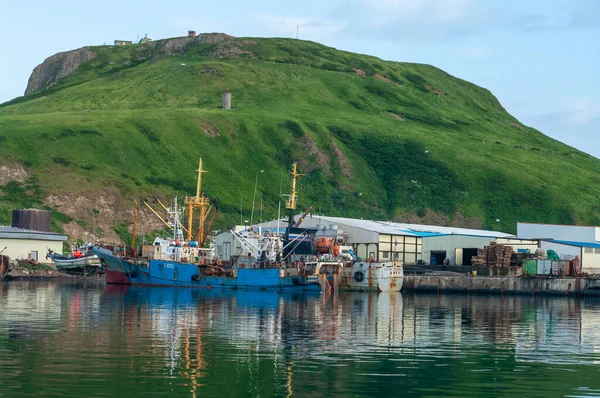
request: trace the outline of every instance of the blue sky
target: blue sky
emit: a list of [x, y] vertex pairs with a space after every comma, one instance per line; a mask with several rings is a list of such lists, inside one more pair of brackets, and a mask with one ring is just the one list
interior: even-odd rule
[[191, 29], [201, 32], [224, 32], [234, 36], [295, 37], [299, 25], [299, 38], [316, 41], [344, 50], [373, 55], [389, 60], [432, 64], [456, 76], [491, 90], [507, 110], [522, 122], [552, 137], [600, 158], [600, 61], [600, 0], [348, 0], [287, 2], [270, 0], [213, 2], [172, 0], [168, 2], [151, 0], [132, 2], [109, 0], [95, 3], [69, 0], [19, 2], [0, 0], [0, 103], [23, 94], [32, 69], [54, 53], [84, 46], [111, 43], [116, 39], [134, 40], [146, 33], [154, 39], [181, 36]]

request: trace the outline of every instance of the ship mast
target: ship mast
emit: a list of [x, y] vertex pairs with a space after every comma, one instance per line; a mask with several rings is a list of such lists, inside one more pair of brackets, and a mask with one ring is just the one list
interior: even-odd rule
[[193, 223], [193, 214], [195, 209], [199, 209], [200, 217], [198, 231], [198, 242], [204, 242], [204, 224], [206, 217], [206, 209], [209, 204], [209, 198], [205, 197], [203, 192], [201, 191], [202, 179], [202, 173], [208, 172], [202, 168], [202, 158], [200, 158], [199, 163], [196, 194], [194, 197], [190, 197], [186, 196], [184, 204], [187, 206], [187, 214], [188, 218], [187, 223], [187, 242], [191, 241], [192, 237]]
[[[292, 165], [292, 169], [290, 173], [292, 177], [291, 193], [288, 200], [286, 202], [286, 208], [288, 211], [288, 226], [285, 233], [284, 240], [284, 248], [289, 241], [290, 232], [292, 227], [294, 223], [293, 217], [293, 213], [296, 208], [296, 200], [297, 192], [296, 187], [297, 181], [306, 174], [301, 174], [297, 172], [297, 164], [295, 161]], [[288, 253], [284, 253], [284, 257], [286, 257]]]
[[296, 198], [297, 194], [296, 187], [297, 180], [301, 177], [305, 175], [306, 174], [299, 174], [297, 171], [297, 164], [295, 161], [292, 165], [292, 170], [290, 173], [292, 176], [292, 184], [291, 188], [292, 188], [290, 197], [289, 198], [286, 202], [286, 209], [290, 210], [294, 210], [296, 207]]

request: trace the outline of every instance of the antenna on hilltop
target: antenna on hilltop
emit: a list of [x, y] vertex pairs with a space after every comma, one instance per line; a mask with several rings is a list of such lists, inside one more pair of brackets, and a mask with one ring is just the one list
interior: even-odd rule
[[297, 32], [296, 39], [298, 39], [299, 33], [299, 25], [297, 25]]

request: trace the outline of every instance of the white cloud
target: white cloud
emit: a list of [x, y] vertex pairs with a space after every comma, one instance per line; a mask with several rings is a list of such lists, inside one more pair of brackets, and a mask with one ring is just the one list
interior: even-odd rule
[[266, 14], [261, 14], [256, 16], [256, 20], [260, 24], [262, 28], [275, 35], [287, 37], [295, 37], [297, 26], [299, 31], [299, 37], [302, 39], [318, 39], [341, 31], [346, 26], [342, 22], [334, 20], [329, 20], [313, 17], [295, 17]]
[[444, 21], [451, 23], [462, 20], [468, 16], [474, 3], [474, 0], [357, 0], [349, 5], [359, 11], [364, 11], [399, 20], [411, 20], [417, 17], [428, 17], [437, 22]]
[[473, 35], [491, 31], [500, 31], [518, 34], [526, 32], [567, 29], [600, 24], [600, 0], [583, 0], [571, 1], [558, 11], [552, 7], [542, 8], [502, 6], [500, 1], [496, 2], [477, 0], [349, 0], [346, 4], [333, 11], [330, 17], [336, 20], [344, 21], [347, 27], [343, 34], [381, 40], [396, 41], [404, 39], [417, 40], [438, 40], [452, 37]]
[[416, 38], [434, 38], [471, 30], [475, 27], [484, 26], [486, 9], [474, 0], [352, 0], [345, 6], [334, 11], [335, 18], [346, 21], [349, 28], [346, 33], [352, 32], [362, 36], [369, 36], [379, 39], [383, 38], [392, 40], [409, 37]]
[[544, 112], [532, 112], [521, 115], [520, 120], [526, 124], [538, 129], [542, 132], [565, 143], [594, 156], [600, 159], [600, 141], [596, 138], [600, 130], [600, 104], [587, 97], [578, 97], [569, 99], [556, 106], [555, 109]]
[[568, 100], [566, 108], [566, 112], [568, 117], [571, 122], [577, 125], [586, 125], [597, 119], [600, 120], [600, 103], [596, 103], [585, 97], [578, 98], [573, 98]]

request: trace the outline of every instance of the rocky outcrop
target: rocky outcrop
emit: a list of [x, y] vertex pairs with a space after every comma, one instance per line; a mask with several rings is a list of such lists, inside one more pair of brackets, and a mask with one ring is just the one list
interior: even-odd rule
[[20, 163], [4, 161], [0, 161], [0, 185], [4, 185], [8, 183], [13, 181], [22, 182], [26, 181], [30, 176], [30, 174]]
[[201, 33], [194, 38], [194, 40], [199, 42], [202, 43], [216, 43], [231, 39], [234, 37], [223, 33]]
[[[184, 37], [154, 41], [135, 46], [132, 59], [139, 62], [148, 60], [152, 63], [157, 62], [165, 57], [175, 54], [184, 52], [194, 43], [205, 43], [213, 44], [221, 43], [207, 55], [222, 58], [236, 58], [242, 56], [253, 56], [250, 52], [239, 48], [236, 44], [224, 45], [233, 37], [223, 33], [202, 33], [193, 38]], [[58, 53], [48, 58], [34, 69], [29, 79], [25, 94], [27, 95], [49, 86], [71, 73], [84, 63], [94, 59], [95, 53], [84, 47], [76, 50]], [[128, 65], [133, 61], [128, 59], [124, 65]], [[243, 40], [239, 45], [248, 45]]]
[[203, 56], [219, 58], [227, 58], [254, 57], [251, 51], [246, 50], [245, 47], [255, 45], [256, 41], [236, 39], [232, 36], [222, 33], [202, 33], [193, 38], [185, 37], [161, 40], [145, 43], [136, 47], [134, 51], [134, 59], [137, 61], [144, 61], [149, 60], [150, 63], [158, 62], [165, 57], [173, 55], [178, 53], [183, 54], [196, 43], [209, 44], [214, 44], [201, 53]]
[[30, 94], [46, 87], [71, 73], [83, 63], [91, 61], [96, 55], [86, 47], [74, 50], [58, 53], [48, 58], [34, 69], [29, 79], [27, 87], [25, 91], [25, 95]]
[[[107, 188], [100, 192], [51, 194], [44, 200], [44, 204], [65, 214], [72, 218], [71, 222], [62, 225], [63, 229], [74, 241], [78, 239], [87, 240], [91, 238], [106, 244], [120, 244], [120, 239], [113, 226], [120, 224], [129, 224], [133, 219], [133, 209], [123, 209], [124, 199], [117, 190]], [[136, 221], [138, 233], [148, 233], [152, 231], [161, 229], [163, 226], [156, 216], [144, 208], [138, 212]]]
[[202, 53], [202, 55], [210, 57], [221, 58], [230, 58], [249, 57], [253, 58], [254, 54], [250, 51], [245, 49], [245, 47], [254, 45], [257, 43], [251, 40], [226, 40], [219, 43], [215, 46]]
[[134, 53], [137, 60], [145, 58], [154, 59], [160, 57], [168, 56], [186, 51], [189, 47], [195, 43], [207, 43], [211, 44], [224, 42], [234, 37], [221, 33], [202, 33], [193, 38], [185, 37], [161, 40], [145, 43], [136, 47]]

